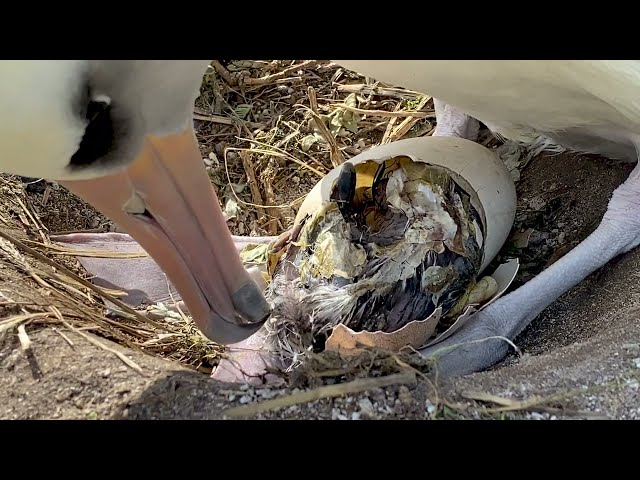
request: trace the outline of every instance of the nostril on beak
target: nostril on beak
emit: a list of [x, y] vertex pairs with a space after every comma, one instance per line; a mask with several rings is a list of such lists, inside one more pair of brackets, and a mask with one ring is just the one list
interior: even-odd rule
[[146, 205], [142, 197], [137, 193], [133, 192], [130, 198], [123, 204], [122, 208], [124, 212], [129, 214], [136, 215], [144, 214], [146, 211]]

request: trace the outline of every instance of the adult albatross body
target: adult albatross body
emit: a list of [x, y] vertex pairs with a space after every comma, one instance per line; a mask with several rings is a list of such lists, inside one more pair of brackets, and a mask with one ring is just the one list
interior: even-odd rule
[[[480, 120], [499, 136], [537, 148], [562, 149], [599, 154], [615, 159], [636, 161], [640, 144], [640, 61], [337, 61], [344, 67], [379, 80], [423, 92], [436, 98], [437, 135], [450, 135], [475, 139]], [[602, 221], [594, 232], [570, 252], [529, 282], [485, 309], [455, 335], [421, 353], [438, 355], [437, 350], [456, 344], [498, 336], [513, 339], [545, 308], [559, 297], [616, 256], [640, 245], [640, 166], [636, 166], [624, 183], [614, 192]], [[486, 368], [505, 357], [508, 346], [503, 340], [490, 340], [465, 344], [439, 356], [438, 367], [443, 374], [465, 374]]]
[[101, 211], [122, 227], [152, 256], [177, 289], [201, 331], [210, 338], [224, 344], [242, 341], [259, 329], [269, 315], [269, 306], [259, 288], [243, 267], [203, 164], [193, 129], [193, 105], [209, 61], [105, 61], [97, 60], [29, 61], [0, 61], [0, 170], [5, 173], [57, 181]]

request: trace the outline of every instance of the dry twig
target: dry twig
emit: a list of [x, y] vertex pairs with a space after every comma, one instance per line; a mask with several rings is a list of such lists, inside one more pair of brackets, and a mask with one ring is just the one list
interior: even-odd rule
[[419, 119], [426, 118], [435, 118], [435, 112], [424, 112], [419, 110], [427, 103], [422, 101], [421, 103], [415, 111], [411, 111], [395, 110], [393, 111], [362, 109], [354, 107], [341, 103], [331, 105], [337, 108], [340, 108], [351, 111], [355, 113], [371, 116], [383, 117], [387, 117], [391, 118], [396, 117], [406, 118], [406, 117]]
[[247, 177], [248, 184], [252, 195], [253, 203], [256, 207], [261, 215], [259, 217], [265, 213], [264, 204], [258, 185], [255, 174], [255, 168], [247, 151], [239, 151], [239, 155], [243, 164]]
[[122, 302], [118, 299], [107, 293], [99, 287], [94, 285], [77, 275], [69, 269], [54, 261], [21, 242], [7, 233], [0, 231], [0, 236], [13, 244], [21, 250], [35, 257], [62, 272], [67, 276], [93, 291], [97, 294], [110, 301], [127, 313], [131, 314], [140, 321], [154, 326], [154, 327], [166, 330], [166, 326], [157, 323], [149, 319]]
[[[407, 118], [390, 134], [389, 138], [389, 142], [397, 141], [403, 138], [411, 129], [417, 122], [420, 118], [416, 116], [411, 117]], [[418, 110], [422, 109], [430, 99], [432, 97], [425, 96], [421, 100], [417, 107], [417, 111]], [[435, 119], [435, 113], [434, 116]]]
[[231, 86], [237, 85], [237, 81], [221, 63], [216, 60], [212, 60], [211, 64], [217, 73], [223, 78], [225, 82]]
[[335, 137], [331, 133], [318, 114], [318, 106], [316, 97], [316, 93], [313, 87], [308, 87], [308, 94], [311, 107], [309, 113], [312, 117], [317, 128], [330, 147], [330, 157], [332, 165], [336, 167], [344, 163], [345, 159], [337, 144]]
[[260, 86], [268, 84], [273, 82], [277, 80], [283, 79], [289, 74], [296, 71], [301, 70], [315, 66], [319, 62], [316, 60], [309, 60], [289, 67], [284, 69], [277, 73], [269, 75], [259, 78], [247, 78], [243, 79], [242, 84], [249, 86]]
[[270, 410], [283, 408], [298, 404], [306, 403], [325, 398], [337, 397], [385, 387], [393, 385], [404, 384], [414, 384], [416, 380], [415, 372], [411, 371], [402, 373], [394, 374], [382, 377], [358, 379], [347, 383], [323, 386], [318, 388], [297, 393], [254, 404], [247, 405], [231, 408], [225, 411], [225, 415], [232, 417], [239, 417], [252, 415]]

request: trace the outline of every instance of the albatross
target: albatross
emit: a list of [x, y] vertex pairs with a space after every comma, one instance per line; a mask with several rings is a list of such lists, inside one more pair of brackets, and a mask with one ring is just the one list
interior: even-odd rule
[[258, 330], [270, 314], [270, 308], [260, 288], [243, 266], [204, 166], [193, 128], [193, 109], [209, 60], [139, 60], [36, 60], [14, 61], [0, 60], [0, 172], [55, 181], [92, 205], [125, 230], [157, 263], [178, 291], [199, 329], [209, 338], [221, 344], [230, 344], [245, 340]]
[[[0, 171], [17, 175], [56, 180], [122, 226], [149, 253], [176, 286], [200, 329], [211, 339], [226, 344], [244, 341], [260, 329], [269, 314], [269, 307], [256, 283], [242, 266], [219, 205], [205, 172], [192, 128], [193, 101], [209, 61], [2, 61], [0, 99]], [[635, 97], [640, 83], [640, 61], [369, 61], [337, 60], [341, 66], [384, 82], [416, 90], [434, 96], [438, 124], [434, 135], [476, 138], [480, 120], [498, 136], [538, 149], [595, 153], [636, 163], [640, 141], [640, 104]], [[438, 358], [438, 369], [441, 375], [461, 375], [482, 370], [502, 360], [509, 346], [495, 336], [513, 339], [548, 305], [618, 255], [640, 245], [640, 167], [636, 166], [626, 181], [613, 194], [607, 210], [597, 229], [573, 250], [529, 282], [484, 309], [452, 337], [420, 352]]]
[[[592, 153], [623, 161], [637, 162], [640, 143], [640, 103], [637, 98], [640, 87], [640, 60], [517, 61], [430, 61], [345, 61], [336, 61], [343, 67], [378, 80], [422, 92], [433, 97], [438, 123], [434, 135], [463, 137], [476, 140], [480, 120], [498, 137], [510, 140], [535, 151]], [[482, 370], [495, 364], [506, 356], [509, 346], [498, 335], [512, 340], [551, 303], [617, 256], [636, 248], [640, 243], [640, 166], [636, 165], [625, 182], [614, 191], [602, 220], [594, 232], [572, 250], [533, 279], [480, 312], [456, 334], [441, 343], [420, 351], [425, 355], [438, 357], [438, 371], [444, 375], [462, 375]]]

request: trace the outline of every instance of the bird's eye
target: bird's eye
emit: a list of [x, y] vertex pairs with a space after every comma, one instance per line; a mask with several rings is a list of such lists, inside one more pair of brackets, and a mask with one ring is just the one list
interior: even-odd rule
[[112, 115], [112, 105], [110, 99], [105, 96], [93, 96], [89, 102], [86, 109], [86, 119], [88, 123], [81, 141], [79, 148], [72, 157], [70, 163], [71, 166], [85, 166], [92, 163], [108, 154], [114, 148], [114, 131]]

